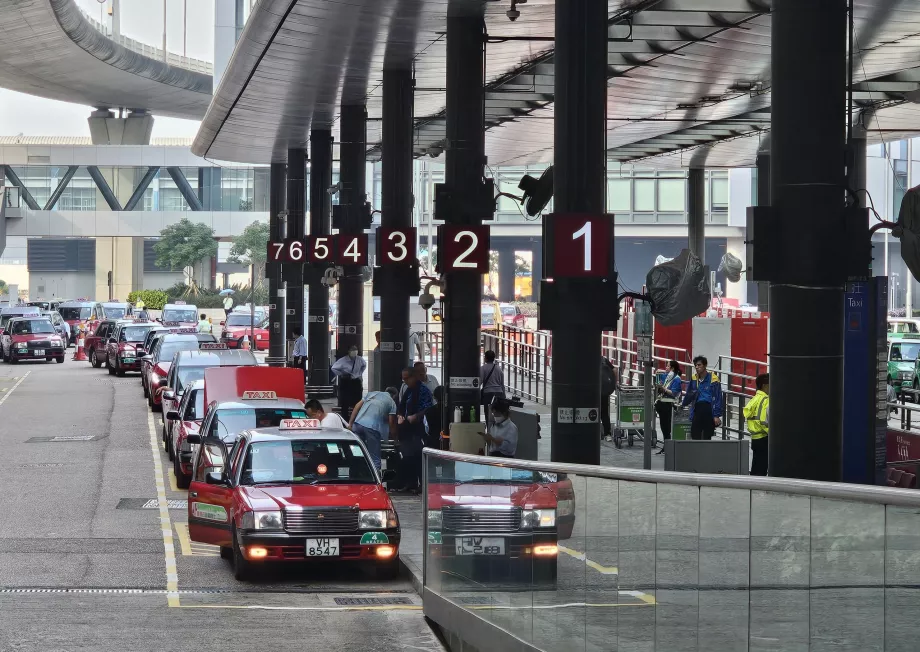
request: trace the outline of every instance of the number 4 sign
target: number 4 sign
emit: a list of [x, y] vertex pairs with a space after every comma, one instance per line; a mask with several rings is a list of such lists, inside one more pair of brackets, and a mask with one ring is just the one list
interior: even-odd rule
[[473, 271], [483, 274], [489, 272], [489, 226], [456, 225], [452, 224], [439, 227], [439, 249], [443, 253], [439, 255], [439, 267], [442, 272], [467, 271]]
[[605, 277], [610, 274], [611, 226], [611, 215], [573, 214], [554, 214], [551, 218], [552, 229], [553, 265], [553, 277]]
[[336, 262], [345, 265], [367, 266], [368, 262], [368, 239], [366, 234], [339, 234], [336, 238]]

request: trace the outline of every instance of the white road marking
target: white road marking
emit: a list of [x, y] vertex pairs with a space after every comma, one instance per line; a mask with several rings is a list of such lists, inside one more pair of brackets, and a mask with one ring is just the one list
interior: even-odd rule
[[174, 542], [166, 492], [165, 478], [161, 461], [159, 444], [152, 413], [148, 413], [148, 427], [153, 458], [162, 538], [163, 538], [167, 585], [167, 595], [168, 607], [181, 607], [179, 598], [177, 568]]
[[7, 391], [0, 400], [0, 407], [4, 403], [15, 390], [25, 379], [32, 371], [26, 371], [24, 375]]

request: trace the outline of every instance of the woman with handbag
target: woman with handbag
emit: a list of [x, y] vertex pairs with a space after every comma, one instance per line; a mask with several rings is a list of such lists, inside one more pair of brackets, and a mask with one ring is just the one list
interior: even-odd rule
[[490, 407], [495, 399], [499, 398], [503, 399], [505, 395], [503, 373], [501, 368], [496, 361], [494, 351], [489, 350], [485, 352], [485, 358], [486, 362], [482, 365], [480, 373], [480, 383], [481, 401], [483, 408], [483, 412], [487, 425], [492, 423]]

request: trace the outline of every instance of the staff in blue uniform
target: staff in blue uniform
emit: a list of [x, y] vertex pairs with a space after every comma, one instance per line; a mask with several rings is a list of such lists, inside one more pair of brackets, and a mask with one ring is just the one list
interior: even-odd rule
[[719, 377], [713, 372], [707, 370], [708, 360], [703, 356], [697, 356], [694, 360], [695, 373], [692, 377], [686, 394], [682, 402], [682, 406], [690, 405], [691, 431], [691, 438], [695, 440], [703, 439], [708, 440], [712, 439], [716, 427], [721, 425], [722, 407], [722, 392]]
[[[668, 367], [668, 372], [662, 384], [657, 387], [657, 398], [655, 406], [664, 440], [671, 439], [673, 412], [676, 400], [681, 392], [681, 373], [679, 363], [675, 360], [670, 360]], [[664, 453], [664, 448], [662, 447], [658, 454]]]

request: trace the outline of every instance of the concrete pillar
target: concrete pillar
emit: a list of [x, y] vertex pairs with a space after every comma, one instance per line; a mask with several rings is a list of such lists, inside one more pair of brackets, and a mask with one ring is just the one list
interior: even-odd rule
[[[834, 239], [827, 236], [839, 228], [844, 197], [841, 189], [845, 160], [846, 113], [840, 109], [846, 101], [847, 0], [774, 0], [771, 14], [772, 96], [771, 180], [774, 235], [782, 247], [781, 258], [796, 264], [778, 265], [770, 281], [770, 344], [771, 400], [769, 450], [770, 475], [826, 481], [840, 481], [843, 398], [844, 307], [845, 265]], [[824, 391], [804, 391], [820, 385]]]
[[513, 245], [507, 244], [503, 244], [495, 247], [498, 253], [498, 300], [504, 302], [510, 302], [514, 300], [515, 296], [515, 250]]
[[687, 185], [688, 197], [688, 233], [689, 249], [705, 263], [705, 221], [706, 217], [705, 204], [705, 170], [701, 168], [691, 168], [688, 172], [688, 181]]
[[[135, 273], [133, 264], [134, 244], [133, 237], [96, 237], [95, 299], [99, 301], [107, 301], [111, 298], [126, 301], [128, 295], [134, 288]], [[108, 281], [108, 275], [111, 270], [113, 278], [113, 284], [110, 295]]]

